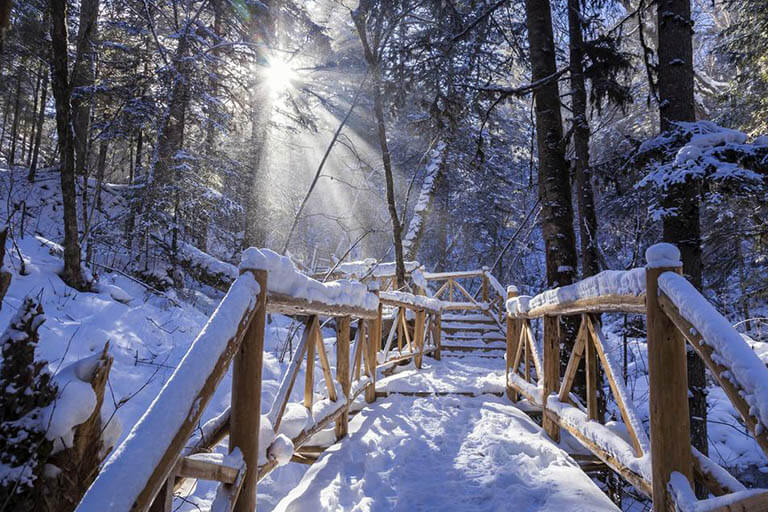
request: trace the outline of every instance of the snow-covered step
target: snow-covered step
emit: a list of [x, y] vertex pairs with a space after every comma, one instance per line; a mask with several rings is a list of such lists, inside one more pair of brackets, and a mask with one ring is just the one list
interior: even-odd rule
[[490, 332], [481, 334], [477, 333], [459, 331], [455, 333], [445, 333], [444, 331], [442, 337], [445, 341], [446, 339], [459, 340], [482, 340], [490, 342], [493, 341], [498, 341], [505, 342], [506, 340], [505, 336], [501, 333], [497, 332]]
[[474, 332], [499, 331], [498, 326], [492, 324], [488, 324], [455, 322], [445, 323], [445, 322], [441, 325], [443, 332], [469, 331]]
[[457, 351], [474, 352], [472, 351], [481, 352], [495, 352], [497, 351], [502, 352], [506, 350], [506, 347], [484, 346], [486, 347], [480, 346], [454, 345], [442, 345], [440, 350], [447, 351]]
[[443, 323], [450, 322], [458, 322], [478, 324], [485, 324], [496, 325], [495, 320], [489, 316], [485, 314], [470, 313], [468, 314], [444, 313], [441, 318]]

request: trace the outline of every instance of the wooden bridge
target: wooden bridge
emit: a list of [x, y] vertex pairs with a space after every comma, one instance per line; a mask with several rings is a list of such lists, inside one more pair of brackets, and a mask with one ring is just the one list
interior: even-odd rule
[[[410, 263], [407, 289], [393, 290], [393, 266], [370, 264], [369, 268], [335, 269], [325, 277], [361, 279], [368, 286], [341, 281], [323, 283], [296, 272], [288, 261], [268, 251], [247, 250], [237, 278], [156, 399], [109, 460], [78, 506], [80, 511], [170, 511], [174, 492], [196, 479], [220, 482], [212, 510], [254, 511], [258, 481], [289, 459], [312, 464], [327, 446], [312, 441], [317, 434], [332, 427], [342, 447], [356, 403], [386, 401], [391, 393], [428, 397], [443, 394], [473, 394], [472, 389], [400, 389], [383, 383], [396, 380], [396, 369], [411, 362], [416, 375], [427, 357], [482, 358], [502, 371], [496, 399], [534, 414], [554, 442], [564, 429], [593, 455], [579, 460], [583, 468], [607, 466], [653, 501], [655, 510], [712, 511], [768, 510], [768, 490], [747, 489], [725, 470], [690, 446], [686, 373], [686, 341], [704, 361], [763, 450], [768, 454], [768, 370], [718, 312], [682, 277], [676, 248], [664, 244], [648, 249], [649, 266], [631, 271], [609, 271], [569, 286], [544, 292], [534, 297], [520, 297], [514, 285], [505, 290], [487, 269], [431, 274]], [[617, 312], [646, 314], [650, 396], [650, 437], [627, 395], [596, 315]], [[262, 365], [267, 312], [299, 318], [306, 326], [272, 403], [262, 405]], [[607, 426], [598, 409], [598, 366], [602, 368], [626, 428], [626, 436]], [[232, 364], [231, 408], [199, 428], [203, 411]], [[580, 318], [578, 334], [566, 368], [560, 369], [563, 317]], [[336, 328], [336, 366], [334, 375], [320, 330], [331, 321]], [[582, 359], [586, 381], [586, 404], [571, 390]], [[302, 403], [290, 402], [302, 364], [305, 378]], [[298, 428], [287, 420], [286, 411], [304, 410], [306, 419]], [[209, 453], [228, 435], [229, 457]], [[693, 490], [697, 482], [715, 497], [699, 501]], [[322, 368], [323, 384], [314, 382], [314, 365]]]

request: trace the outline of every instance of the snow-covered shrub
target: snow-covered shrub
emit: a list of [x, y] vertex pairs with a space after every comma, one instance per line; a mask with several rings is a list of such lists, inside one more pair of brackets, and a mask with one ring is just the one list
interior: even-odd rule
[[44, 409], [57, 397], [57, 389], [47, 368], [46, 361], [35, 361], [35, 349], [39, 340], [37, 331], [45, 319], [42, 308], [37, 300], [27, 297], [24, 301], [0, 340], [3, 361], [0, 367], [0, 500], [7, 506], [6, 510], [22, 511], [35, 510], [39, 494], [34, 489], [45, 468], [45, 464], [54, 444], [46, 438], [46, 426], [43, 421]]

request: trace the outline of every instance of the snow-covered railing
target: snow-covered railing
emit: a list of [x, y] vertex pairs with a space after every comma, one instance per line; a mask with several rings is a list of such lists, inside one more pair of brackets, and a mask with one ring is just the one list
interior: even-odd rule
[[[417, 368], [421, 368], [423, 355], [431, 353], [438, 361], [441, 357], [441, 314], [444, 304], [441, 300], [424, 296], [397, 291], [379, 292], [380, 303], [385, 307], [395, 308], [390, 329], [384, 346], [377, 359], [378, 367], [384, 367], [386, 371], [393, 368], [396, 364], [413, 359]], [[412, 328], [407, 321], [409, 317], [413, 318]]]
[[[334, 424], [337, 439], [347, 434], [350, 406], [361, 393], [369, 403], [376, 399], [375, 384], [382, 339], [383, 306], [396, 306], [399, 312], [392, 329], [399, 330], [398, 345], [407, 342], [408, 351], [383, 361], [390, 367], [411, 358], [420, 367], [424, 354], [432, 353], [439, 359], [441, 300], [400, 292], [384, 292], [382, 299], [361, 283], [345, 280], [324, 283], [300, 273], [289, 259], [270, 251], [251, 248], [243, 253], [239, 270], [223, 299], [153, 403], [106, 464], [78, 507], [81, 511], [171, 510], [173, 492], [189, 479], [204, 479], [220, 482], [213, 509], [231, 510], [234, 505], [249, 511], [256, 506], [256, 485], [272, 470], [292, 460], [306, 460], [300, 449], [316, 434]], [[304, 332], [267, 414], [261, 415], [261, 376], [266, 316], [268, 312], [300, 316], [305, 322]], [[200, 439], [188, 445], [209, 400], [232, 362], [232, 405], [223, 413], [202, 426]], [[330, 366], [319, 317], [333, 317], [336, 328], [336, 369]], [[187, 259], [199, 262], [198, 267], [227, 279], [232, 277], [232, 269], [191, 250], [185, 252]], [[303, 403], [288, 403], [301, 365], [306, 364]], [[313, 376], [316, 358], [321, 368], [325, 387], [319, 400]], [[230, 455], [205, 455], [228, 435]], [[351, 339], [351, 325], [356, 324], [356, 339]]]
[[[746, 490], [724, 469], [690, 447], [685, 341], [689, 342], [720, 384], [764, 452], [768, 449], [768, 370], [730, 323], [682, 276], [679, 250], [670, 244], [657, 244], [646, 251], [647, 267], [627, 271], [607, 271], [574, 284], [546, 291], [534, 297], [518, 296], [516, 287], [509, 287], [506, 304], [507, 320], [507, 392], [514, 401], [520, 395], [543, 409], [542, 422], [548, 434], [557, 440], [561, 428], [565, 429], [605, 463], [664, 509], [672, 502], [683, 511], [747, 510], [751, 507], [768, 507], [768, 493], [764, 490]], [[599, 326], [590, 314], [610, 312], [643, 313], [647, 314], [650, 420], [650, 440], [628, 398]], [[597, 405], [597, 366], [600, 362], [626, 428], [627, 438], [604, 426]], [[563, 375], [560, 370], [561, 315], [581, 315], [581, 325]], [[581, 359], [585, 361], [586, 387], [586, 407], [570, 393]], [[698, 501], [691, 490], [695, 478], [718, 498]], [[529, 322], [540, 318], [543, 324], [543, 341], [540, 353]]]
[[[130, 510], [147, 510], [173, 473], [184, 445], [197, 426], [205, 407], [233, 359], [236, 368], [246, 367], [256, 358], [260, 372], [266, 292], [266, 272], [249, 267], [246, 262], [241, 268], [241, 272], [168, 381], [142, 417], [107, 462], [81, 501], [77, 509], [84, 512], [93, 510], [122, 512]], [[246, 381], [242, 381], [237, 369], [233, 389], [241, 384], [250, 399], [255, 397], [255, 403], [249, 401], [248, 408], [258, 407], [261, 383], [259, 378], [255, 389]], [[241, 396], [233, 396], [233, 407], [240, 411], [244, 406]], [[239, 447], [243, 439], [233, 436], [232, 447]]]
[[[499, 328], [503, 330], [504, 301], [506, 297], [504, 289], [486, 266], [481, 269], [462, 271], [431, 273], [425, 271], [422, 275], [425, 281], [435, 281], [444, 282], [433, 295], [434, 298], [439, 299], [443, 302], [443, 311], [456, 310], [460, 311], [479, 310], [498, 324]], [[473, 296], [459, 280], [471, 280], [481, 278], [479, 290]]]
[[626, 271], [608, 270], [573, 284], [545, 291], [533, 297], [527, 296], [518, 296], [510, 298], [506, 303], [507, 313], [516, 318], [538, 318], [545, 315], [568, 315], [586, 313], [616, 312], [645, 313], [645, 268], [638, 268]]

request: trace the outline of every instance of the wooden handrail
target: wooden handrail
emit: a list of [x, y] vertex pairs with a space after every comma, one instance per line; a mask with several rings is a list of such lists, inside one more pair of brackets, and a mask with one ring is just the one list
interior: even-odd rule
[[[696, 501], [692, 510], [748, 510], [752, 506], [768, 510], [768, 493], [744, 493], [744, 488], [722, 468], [690, 447], [689, 436], [685, 341], [691, 345], [723, 389], [764, 452], [768, 453], [768, 431], [760, 424], [745, 397], [748, 392], [735, 382], [725, 361], [714, 354], [717, 343], [745, 343], [735, 334], [719, 334], [730, 326], [714, 309], [696, 321], [708, 326], [706, 319], [719, 318], [717, 329], [709, 327], [711, 333], [723, 340], [706, 340], [698, 328], [689, 321], [670, 297], [660, 289], [659, 282], [673, 290], [682, 304], [705, 300], [685, 279], [668, 271], [681, 272], [679, 267], [658, 267], [650, 263], [643, 275], [639, 269], [619, 274], [630, 285], [618, 286], [610, 279], [618, 276], [596, 277], [564, 288], [547, 291], [533, 299], [529, 297], [518, 298], [514, 286], [507, 296], [507, 395], [514, 399], [519, 395], [543, 409], [544, 428], [556, 440], [560, 428], [566, 429], [586, 447], [643, 493], [650, 496], [659, 510], [665, 509], [677, 499], [670, 491], [670, 474], [680, 475], [692, 485], [695, 477], [716, 495], [732, 494], [731, 498]], [[627, 400], [608, 353], [599, 326], [590, 319], [590, 313], [616, 313], [647, 314], [651, 433], [650, 459], [640, 459], [648, 451], [648, 441], [632, 405]], [[595, 420], [594, 390], [590, 399], [590, 366], [596, 359], [601, 363], [629, 434], [631, 445], [607, 429], [597, 436], [592, 430], [603, 428]], [[556, 336], [559, 316], [582, 315], [582, 324], [561, 385], [555, 390], [560, 373], [560, 344]], [[544, 324], [544, 343], [543, 372], [537, 368], [537, 383], [528, 382], [528, 354], [534, 346], [527, 323], [534, 319], [542, 319]], [[571, 389], [577, 366], [587, 353], [587, 411], [572, 400]], [[679, 260], [679, 251], [666, 244], [649, 250], [647, 258], [663, 253], [662, 266]], [[606, 450], [598, 441], [607, 439], [626, 447], [624, 456], [617, 456], [621, 449]], [[768, 372], [761, 364], [754, 362], [750, 369]], [[732, 509], [722, 505], [730, 500], [738, 500]], [[629, 294], [610, 292], [616, 290], [630, 290]], [[519, 366], [524, 362], [525, 370], [521, 375]], [[647, 283], [637, 283], [641, 275]], [[531, 308], [529, 303], [540, 304]]]

